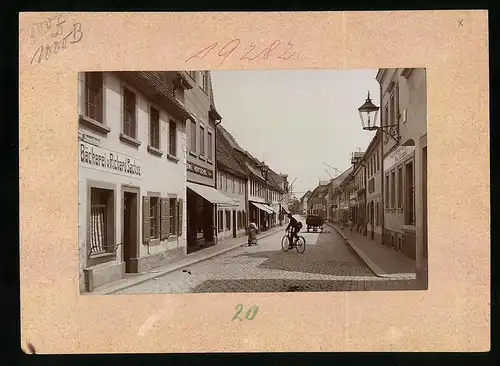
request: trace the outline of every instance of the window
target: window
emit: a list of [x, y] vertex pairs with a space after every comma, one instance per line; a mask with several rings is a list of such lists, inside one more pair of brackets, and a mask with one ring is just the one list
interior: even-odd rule
[[155, 147], [153, 148], [159, 149], [160, 147], [160, 140], [159, 142], [160, 134], [160, 128], [159, 111], [151, 106], [150, 111], [150, 146]]
[[190, 151], [196, 153], [196, 130], [197, 126], [195, 121], [191, 121], [190, 134]]
[[90, 118], [98, 122], [103, 123], [103, 76], [102, 72], [85, 72], [85, 86], [84, 84], [85, 91], [85, 115]]
[[195, 80], [196, 80], [196, 71], [190, 71], [188, 72], [191, 77]]
[[223, 230], [223, 212], [224, 211], [220, 210], [218, 212], [218, 232], [222, 232]]
[[376, 159], [375, 157], [376, 165], [376, 170], [378, 173], [379, 169], [379, 152], [380, 151], [376, 150]]
[[[389, 108], [388, 104], [386, 104], [384, 113], [383, 124], [384, 125], [386, 126], [389, 125]], [[387, 137], [387, 134], [386, 135]]]
[[390, 100], [390, 124], [392, 125], [396, 124], [395, 117], [395, 96], [396, 95], [392, 94]]
[[403, 204], [403, 174], [402, 167], [399, 167], [398, 170], [398, 182], [397, 189], [398, 193], [397, 198], [398, 202], [397, 203], [397, 208], [402, 208]]
[[128, 136], [134, 138], [136, 137], [136, 96], [133, 92], [126, 88], [124, 88], [124, 129], [123, 133]]
[[236, 191], [236, 180], [237, 178], [232, 177], [231, 179], [232, 189], [232, 193], [235, 193]]
[[207, 156], [208, 160], [212, 160], [213, 158], [212, 152], [213, 148], [212, 132], [207, 132], [207, 146], [208, 152]]
[[395, 208], [396, 204], [395, 195], [395, 190], [396, 182], [395, 175], [395, 171], [394, 169], [391, 173], [391, 183], [390, 181], [391, 187], [391, 193], [390, 191], [391, 197], [391, 202], [390, 206], [391, 208]]
[[160, 198], [158, 197], [150, 197], [150, 213], [149, 217], [150, 221], [150, 239], [159, 239], [159, 235], [160, 233], [159, 228], [159, 224]]
[[226, 230], [230, 230], [231, 228], [231, 212], [230, 210], [226, 210]]
[[222, 189], [222, 175], [219, 171], [217, 174], [218, 180], [218, 188], [221, 189]]
[[405, 225], [414, 225], [414, 187], [413, 166], [413, 162], [411, 162], [405, 165], [405, 192], [406, 198], [405, 207]]
[[200, 85], [202, 89], [206, 92], [208, 92], [208, 71], [201, 71], [201, 76]]
[[396, 111], [396, 122], [400, 121], [399, 120], [400, 113], [399, 96], [399, 84], [396, 85], [395, 96], [395, 101], [396, 107], [395, 105]]
[[169, 201], [169, 231], [170, 235], [174, 235], [176, 232], [175, 227], [176, 229], [176, 198], [170, 198]]
[[370, 192], [370, 193], [374, 191], [374, 178], [371, 178], [368, 182], [368, 192]]
[[375, 225], [378, 226], [378, 221], [379, 209], [379, 205], [378, 201], [376, 201], [375, 206]]
[[386, 174], [385, 179], [386, 180], [385, 185], [385, 207], [388, 208], [389, 208], [389, 176], [390, 175]]
[[110, 217], [109, 213], [112, 208], [113, 191], [104, 189], [95, 188], [91, 188], [91, 199], [90, 230], [90, 255], [100, 254], [105, 253], [113, 249], [112, 243], [108, 243], [108, 234], [110, 230], [114, 230], [112, 222], [109, 221]]
[[234, 178], [233, 194], [234, 193], [239, 193], [239, 190], [240, 182], [239, 178]]
[[227, 179], [227, 174], [225, 173], [223, 173], [224, 185], [224, 189], [226, 192], [228, 188]]
[[205, 131], [204, 127], [200, 126], [200, 156], [205, 156]]
[[177, 156], [177, 148], [176, 144], [177, 138], [177, 134], [176, 123], [171, 121], [169, 123], [169, 154], [173, 156]]

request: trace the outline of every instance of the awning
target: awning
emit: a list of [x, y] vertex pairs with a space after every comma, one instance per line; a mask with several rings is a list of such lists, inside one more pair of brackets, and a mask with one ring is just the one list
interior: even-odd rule
[[279, 213], [279, 208], [274, 207], [269, 205], [269, 207], [272, 211], [273, 210], [274, 213]]
[[238, 204], [232, 199], [217, 191], [215, 188], [193, 183], [187, 182], [187, 187], [213, 204], [216, 204], [224, 206], [238, 206]]
[[265, 212], [269, 213], [273, 213], [273, 211], [266, 205], [260, 203], [254, 202], [251, 201], [252, 204], [259, 209]]

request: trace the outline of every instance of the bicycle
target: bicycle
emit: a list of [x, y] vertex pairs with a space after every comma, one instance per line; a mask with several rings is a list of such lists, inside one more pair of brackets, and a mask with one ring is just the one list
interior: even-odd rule
[[306, 245], [306, 241], [304, 237], [302, 236], [297, 236], [294, 241], [294, 242], [291, 247], [289, 241], [289, 234], [287, 233], [282, 239], [282, 241], [281, 246], [283, 251], [286, 252], [291, 249], [296, 248], [297, 252], [301, 254], [304, 253]]

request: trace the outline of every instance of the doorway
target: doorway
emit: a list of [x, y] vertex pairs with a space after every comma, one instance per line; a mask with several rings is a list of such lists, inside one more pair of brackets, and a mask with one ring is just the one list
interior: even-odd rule
[[233, 238], [236, 238], [237, 236], [237, 225], [236, 216], [236, 212], [237, 211], [233, 210], [233, 215], [232, 213], [233, 221], [232, 219], [233, 226], [232, 224], [233, 232]]
[[122, 227], [123, 237], [122, 241], [123, 249], [123, 259], [125, 263], [125, 273], [138, 273], [138, 196], [138, 192], [133, 188], [124, 187], [123, 196], [123, 229]]

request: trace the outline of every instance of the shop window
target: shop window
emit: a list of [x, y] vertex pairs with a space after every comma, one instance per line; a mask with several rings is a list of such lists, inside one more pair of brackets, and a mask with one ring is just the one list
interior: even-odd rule
[[159, 111], [151, 106], [150, 111], [150, 130], [149, 128], [150, 136], [150, 146], [155, 147], [153, 148], [159, 149], [160, 147], [160, 124]]
[[222, 232], [224, 228], [223, 215], [224, 214], [222, 210], [219, 210], [218, 213], [218, 232]]
[[177, 156], [177, 134], [176, 123], [170, 120], [169, 125], [169, 154], [172, 156]]
[[91, 204], [90, 223], [89, 227], [90, 233], [90, 256], [113, 252], [114, 248], [114, 243], [109, 240], [114, 229], [113, 224], [113, 219], [114, 215], [113, 202], [114, 192], [111, 190], [96, 188], [91, 188]]
[[130, 90], [124, 87], [124, 121], [123, 132], [125, 135], [135, 139], [136, 137], [136, 95]]
[[390, 206], [391, 208], [395, 208], [396, 204], [395, 195], [396, 189], [396, 178], [395, 176], [396, 174], [394, 169], [391, 173], [390, 186], [390, 195], [391, 193], [390, 202]]
[[85, 115], [93, 120], [98, 122], [103, 123], [103, 97], [104, 93], [103, 82], [103, 76], [102, 72], [86, 72], [85, 75]]
[[406, 201], [404, 206], [405, 218], [405, 225], [414, 225], [414, 185], [413, 166], [413, 162], [411, 162], [405, 165], [405, 191]]
[[226, 210], [225, 212], [226, 220], [226, 230], [230, 230], [231, 228], [231, 212], [230, 210]]
[[389, 191], [390, 187], [389, 182], [389, 174], [386, 174], [385, 177], [385, 208], [389, 208]]
[[403, 204], [403, 172], [402, 167], [398, 167], [398, 172], [397, 177], [398, 181], [397, 188], [398, 193], [397, 196], [397, 208], [402, 208]]

